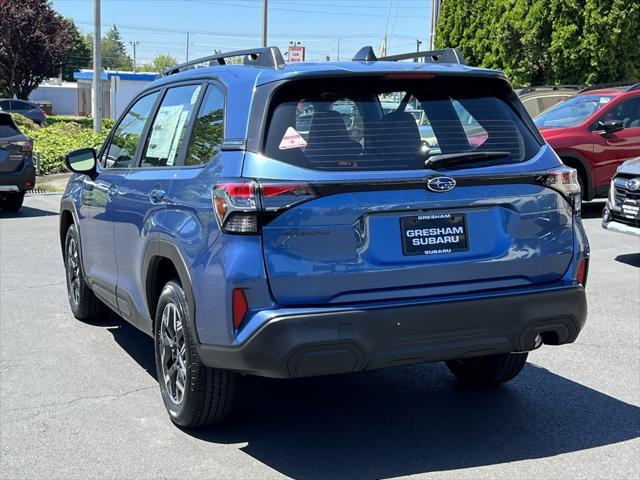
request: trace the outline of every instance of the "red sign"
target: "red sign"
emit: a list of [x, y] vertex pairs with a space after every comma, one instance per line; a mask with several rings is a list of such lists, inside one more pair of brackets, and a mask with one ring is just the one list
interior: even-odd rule
[[288, 47], [288, 56], [289, 62], [305, 62], [305, 47], [298, 45], [292, 45]]

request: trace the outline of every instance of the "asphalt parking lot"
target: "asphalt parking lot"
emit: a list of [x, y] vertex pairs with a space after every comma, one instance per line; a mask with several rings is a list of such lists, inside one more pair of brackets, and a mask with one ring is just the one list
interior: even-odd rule
[[561, 347], [544, 347], [529, 355], [529, 363], [518, 379], [494, 392], [461, 387], [441, 364], [394, 368], [361, 374], [291, 381], [244, 378], [241, 384], [241, 400], [230, 423], [221, 428], [193, 432], [177, 429], [168, 419], [159, 394], [153, 357], [153, 341], [114, 315], [98, 325], [77, 322], [69, 311], [57, 231], [59, 195], [30, 195], [21, 213], [0, 217], [0, 478], [384, 478], [414, 475], [418, 478], [497, 478], [514, 479], [597, 478], [640, 479], [640, 239], [600, 229], [601, 202], [585, 205], [585, 223], [593, 251], [588, 288], [589, 314], [587, 326], [575, 344]]

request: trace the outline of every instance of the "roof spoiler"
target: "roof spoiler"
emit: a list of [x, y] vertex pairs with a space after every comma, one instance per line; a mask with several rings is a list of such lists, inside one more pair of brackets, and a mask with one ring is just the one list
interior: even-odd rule
[[456, 48], [449, 48], [437, 50], [423, 51], [413, 52], [402, 54], [393, 55], [377, 58], [371, 46], [365, 46], [358, 51], [352, 59], [354, 61], [362, 61], [366, 62], [381, 61], [397, 61], [411, 59], [422, 59], [426, 63], [445, 63], [466, 65], [464, 58], [460, 51]]
[[174, 66], [170, 67], [159, 73], [156, 79], [168, 76], [183, 71], [195, 68], [201, 64], [209, 64], [206, 66], [221, 65], [226, 65], [225, 59], [233, 57], [244, 57], [243, 61], [244, 65], [248, 65], [271, 68], [279, 68], [285, 64], [283, 57], [278, 47], [272, 46], [261, 48], [240, 50], [217, 54], [199, 58]]

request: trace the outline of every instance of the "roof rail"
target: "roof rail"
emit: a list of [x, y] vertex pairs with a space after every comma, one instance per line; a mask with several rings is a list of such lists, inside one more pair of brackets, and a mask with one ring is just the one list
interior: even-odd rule
[[564, 85], [546, 85], [523, 87], [517, 87], [513, 90], [519, 91], [518, 94], [522, 95], [544, 89], [554, 90], [567, 89], [582, 91], [585, 87], [580, 85]]
[[626, 91], [635, 91], [640, 90], [640, 83], [637, 83], [633, 85]]
[[581, 89], [579, 93], [590, 91], [604, 89], [622, 87], [631, 87], [627, 90], [629, 91], [638, 89], [640, 84], [634, 84], [634, 82], [614, 82], [610, 83], [598, 84]]
[[416, 59], [423, 58], [425, 63], [449, 63], [467, 65], [460, 51], [456, 48], [447, 48], [445, 49], [414, 52], [403, 54], [392, 55], [379, 58], [382, 61], [396, 61], [410, 59]]
[[278, 47], [267, 47], [234, 51], [198, 58], [178, 65], [170, 67], [160, 72], [156, 78], [161, 78], [186, 70], [192, 69], [201, 64], [206, 63], [210, 66], [214, 64], [225, 65], [226, 63], [225, 59], [233, 57], [244, 57], [244, 64], [255, 66], [275, 68], [281, 67], [285, 64], [281, 53]]
[[456, 48], [450, 48], [438, 50], [424, 51], [393, 55], [377, 58], [371, 46], [365, 46], [358, 51], [352, 59], [354, 61], [363, 61], [367, 62], [378, 61], [396, 61], [410, 59], [416, 59], [423, 58], [425, 63], [453, 63], [467, 65], [460, 51]]

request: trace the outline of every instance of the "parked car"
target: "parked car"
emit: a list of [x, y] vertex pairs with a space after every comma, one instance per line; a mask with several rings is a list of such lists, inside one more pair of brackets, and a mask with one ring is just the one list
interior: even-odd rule
[[578, 93], [583, 87], [571, 85], [560, 85], [556, 86], [536, 86], [523, 88], [519, 88], [515, 90], [528, 113], [533, 117], [535, 117], [544, 111], [560, 102], [572, 97]]
[[8, 99], [0, 99], [0, 110], [13, 113], [18, 113], [30, 119], [39, 125], [46, 125], [46, 112], [39, 106], [33, 103], [24, 100]]
[[[133, 99], [99, 151], [88, 148], [67, 154], [67, 165], [74, 172], [61, 199], [60, 234], [71, 311], [79, 320], [96, 321], [109, 308], [155, 339], [155, 355], [161, 394], [172, 421], [188, 428], [221, 421], [231, 408], [236, 374], [286, 378], [345, 373], [422, 362], [443, 361], [462, 381], [492, 387], [518, 376], [531, 349], [574, 342], [585, 322], [589, 247], [581, 221], [577, 171], [564, 165], [540, 135], [502, 72], [453, 64], [376, 61], [371, 47], [365, 47], [350, 62], [285, 64], [277, 47], [209, 56], [167, 70]], [[385, 115], [380, 95], [414, 98], [429, 119], [440, 153], [425, 150], [414, 114], [403, 111], [404, 101]], [[349, 103], [354, 122], [364, 126], [362, 140], [353, 139], [335, 102]], [[483, 141], [467, 137], [466, 114], [485, 132]], [[313, 112], [305, 138], [298, 130], [301, 111]], [[225, 65], [225, 57], [245, 56], [244, 64]], [[198, 63], [217, 65], [194, 69]]]
[[628, 159], [640, 156], [640, 83], [633, 85], [601, 87], [597, 86], [587, 88], [577, 95], [551, 108], [536, 118], [535, 122], [543, 137], [556, 152], [565, 164], [577, 169], [585, 200], [590, 200], [596, 197], [606, 197], [611, 179], [618, 166]]
[[603, 228], [613, 231], [640, 236], [640, 157], [625, 162], [618, 169], [611, 182], [609, 194], [606, 206], [603, 211], [603, 220], [602, 224]]
[[23, 134], [13, 120], [11, 114], [4, 112], [0, 112], [0, 208], [4, 211], [16, 212], [21, 208], [25, 192], [33, 188], [35, 184], [35, 167], [33, 161], [33, 141]]

